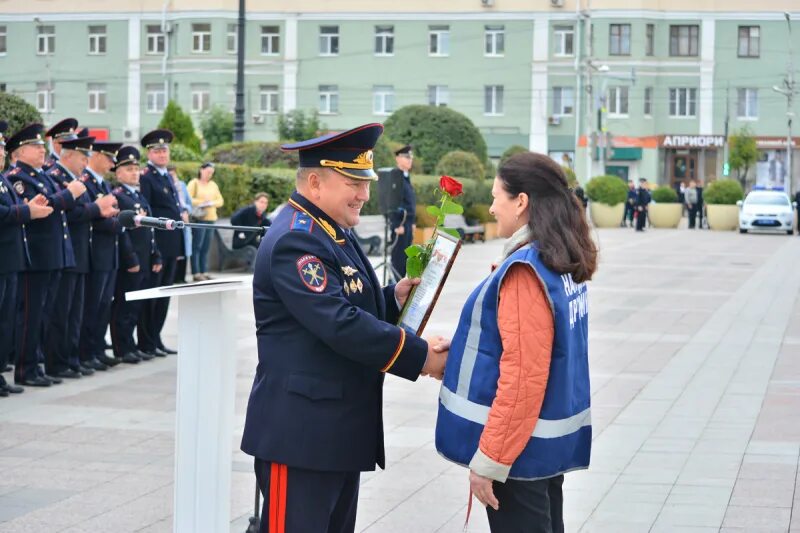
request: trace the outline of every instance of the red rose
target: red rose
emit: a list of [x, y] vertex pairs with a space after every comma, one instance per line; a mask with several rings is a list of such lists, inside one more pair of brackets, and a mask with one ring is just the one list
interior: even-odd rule
[[461, 195], [463, 192], [463, 187], [461, 183], [457, 180], [448, 176], [444, 175], [440, 179], [440, 189], [449, 195], [449, 196], [454, 197]]

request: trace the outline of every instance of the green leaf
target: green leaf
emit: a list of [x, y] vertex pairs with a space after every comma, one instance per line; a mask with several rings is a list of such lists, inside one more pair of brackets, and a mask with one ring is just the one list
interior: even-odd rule
[[420, 277], [423, 270], [422, 260], [418, 257], [410, 257], [407, 259], [406, 270], [406, 276], [409, 278], [413, 278]]
[[423, 247], [417, 244], [415, 244], [410, 246], [405, 249], [405, 255], [410, 258], [419, 256], [423, 251]]
[[443, 204], [443, 208], [444, 214], [462, 214], [464, 211], [463, 206], [455, 202], [448, 198]]
[[457, 230], [450, 228], [439, 228], [439, 231], [446, 233], [458, 239], [460, 239], [460, 235]]
[[441, 213], [440, 208], [434, 205], [431, 205], [426, 208], [427, 212], [433, 216], [439, 217]]

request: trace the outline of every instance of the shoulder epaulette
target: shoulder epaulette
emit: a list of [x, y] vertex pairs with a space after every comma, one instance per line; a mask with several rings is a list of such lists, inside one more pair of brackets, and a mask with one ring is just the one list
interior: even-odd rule
[[313, 219], [307, 214], [302, 212], [296, 211], [293, 216], [290, 228], [293, 231], [302, 231], [306, 232], [311, 233], [314, 223]]

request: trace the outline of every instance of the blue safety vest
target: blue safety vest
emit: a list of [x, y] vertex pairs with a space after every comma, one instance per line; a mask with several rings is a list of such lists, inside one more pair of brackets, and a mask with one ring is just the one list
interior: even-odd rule
[[509, 479], [531, 480], [552, 477], [571, 470], [588, 468], [591, 445], [590, 391], [588, 361], [588, 304], [586, 283], [574, 283], [570, 274], [557, 274], [544, 265], [535, 246], [529, 244], [514, 252], [471, 293], [464, 307], [450, 350], [440, 394], [436, 436], [437, 451], [451, 461], [467, 467], [474, 455], [496, 394], [503, 348], [498, 326], [497, 315], [499, 291], [504, 276], [513, 263], [524, 263], [530, 265], [544, 286], [554, 317], [554, 339], [549, 375], [541, 412], [529, 442], [511, 467]]

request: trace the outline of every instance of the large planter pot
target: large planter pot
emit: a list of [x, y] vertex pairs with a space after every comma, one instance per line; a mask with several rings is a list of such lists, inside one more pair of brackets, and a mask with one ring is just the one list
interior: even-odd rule
[[682, 218], [682, 205], [678, 203], [651, 203], [648, 207], [648, 213], [649, 219], [653, 227], [658, 228], [677, 228]]
[[615, 228], [620, 227], [624, 213], [624, 203], [620, 203], [612, 206], [595, 202], [591, 202], [589, 207], [592, 221], [595, 227], [604, 228]]
[[422, 244], [429, 240], [433, 235], [435, 228], [431, 227], [421, 228], [417, 227], [414, 231], [414, 235], [413, 244]]
[[498, 239], [497, 226], [497, 222], [483, 222], [484, 228], [485, 240]]
[[707, 219], [709, 226], [712, 230], [723, 231], [731, 231], [738, 228], [739, 212], [739, 207], [735, 205], [726, 205], [710, 204], [706, 206], [707, 208]]

